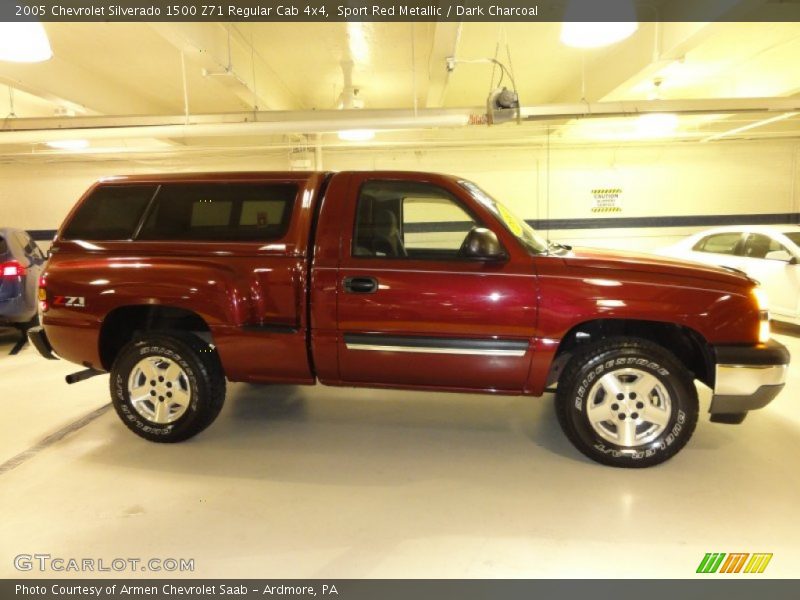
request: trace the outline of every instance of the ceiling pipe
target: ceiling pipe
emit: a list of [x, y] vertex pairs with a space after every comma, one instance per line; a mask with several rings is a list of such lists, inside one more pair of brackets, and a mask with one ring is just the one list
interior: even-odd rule
[[[413, 110], [378, 110], [278, 112], [274, 111], [210, 115], [192, 115], [186, 125], [186, 115], [127, 117], [84, 117], [33, 119], [7, 119], [0, 131], [0, 144], [34, 144], [67, 139], [107, 140], [112, 139], [237, 137], [316, 133], [331, 133], [349, 129], [398, 130], [415, 130], [435, 128], [454, 128], [480, 123], [486, 108], [460, 109], [422, 109], [416, 117]], [[535, 106], [521, 108], [522, 122], [589, 118], [627, 117], [655, 113], [670, 113], [687, 115], [710, 114], [781, 113], [800, 112], [800, 98], [738, 98], [730, 99], [662, 100], [586, 103]]]
[[92, 141], [119, 139], [169, 138], [176, 139], [215, 137], [238, 137], [322, 133], [334, 133], [343, 130], [364, 129], [389, 130], [419, 129], [466, 126], [468, 115], [432, 116], [422, 115], [418, 117], [385, 117], [375, 118], [347, 117], [334, 120], [320, 120], [226, 123], [198, 123], [186, 125], [162, 125], [23, 130], [0, 132], [0, 144], [32, 144], [79, 138]]
[[[634, 116], [645, 113], [670, 112], [689, 114], [780, 113], [799, 111], [800, 98], [755, 98], [692, 99], [684, 100], [646, 100], [538, 105], [521, 108], [522, 116], [528, 120], [552, 120], [568, 118], [600, 118]], [[334, 110], [238, 112], [234, 113], [192, 114], [188, 125], [236, 125], [281, 124], [291, 128], [295, 122], [333, 129], [340, 128], [342, 123], [374, 124], [375, 120], [404, 121], [412, 130], [415, 122], [413, 110], [401, 109], [361, 109], [352, 111]], [[70, 129], [76, 131], [98, 128], [128, 128], [186, 124], [185, 115], [107, 116], [86, 116], [8, 119], [0, 122], [0, 138], [9, 132], [18, 131]], [[441, 108], [419, 109], [419, 115], [428, 119], [443, 119], [448, 122], [453, 117], [474, 117], [484, 115], [486, 106], [445, 109]]]
[[358, 98], [359, 90], [352, 82], [352, 75], [354, 64], [352, 60], [345, 60], [340, 63], [343, 76], [343, 87], [339, 99], [340, 109], [344, 110], [359, 109], [363, 109], [363, 102]]
[[685, 115], [767, 113], [772, 112], [781, 113], [798, 111], [800, 107], [800, 98], [716, 98], [712, 99], [684, 99], [598, 102], [592, 103], [556, 104], [521, 108], [522, 121], [570, 119], [577, 118], [602, 118], [629, 117], [657, 113], [672, 113]]
[[[178, 146], [150, 148], [141, 147], [89, 148], [80, 152], [49, 149], [35, 150], [18, 150], [4, 151], [0, 145], [0, 159], [20, 161], [47, 161], [54, 158], [80, 161], [99, 156], [104, 160], [128, 160], [134, 157], [138, 160], [157, 160], [164, 158], [195, 156], [202, 157], [238, 156], [251, 157], [256, 153], [277, 153], [282, 157], [284, 152], [294, 147], [292, 143], [283, 141], [266, 145], [241, 146], [233, 145], [208, 147]], [[464, 140], [456, 139], [390, 140], [373, 140], [363, 144], [353, 144], [339, 141], [334, 137], [320, 146], [325, 152], [333, 154], [339, 151], [374, 152], [379, 149], [426, 149], [448, 151], [460, 148], [495, 148], [503, 151], [513, 148], [532, 149], [546, 147], [546, 139], [543, 134], [537, 137], [468, 139]], [[594, 141], [588, 142], [572, 141], [558, 143], [559, 148], [607, 147], [618, 148], [620, 141]], [[690, 141], [700, 142], [698, 134], [682, 138], [656, 141], [660, 145]], [[797, 132], [788, 132], [784, 134], [771, 134], [768, 139], [754, 136], [750, 140], [777, 139], [792, 139], [797, 137]], [[629, 147], [652, 146], [654, 140], [641, 140], [624, 143]]]

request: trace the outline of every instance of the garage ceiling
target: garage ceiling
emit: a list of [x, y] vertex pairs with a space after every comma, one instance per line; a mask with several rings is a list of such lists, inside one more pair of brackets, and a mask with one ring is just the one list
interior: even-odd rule
[[[740, 98], [796, 98], [800, 92], [800, 23], [642, 23], [633, 37], [608, 48], [589, 50], [572, 49], [559, 42], [560, 23], [295, 23], [49, 23], [45, 25], [55, 56], [48, 62], [36, 64], [0, 63], [0, 116], [6, 117], [4, 128], [22, 128], [27, 119], [59, 118], [52, 125], [63, 128], [66, 119], [84, 116], [118, 117], [114, 124], [125, 125], [127, 116], [183, 115], [187, 105], [190, 115], [255, 111], [325, 111], [340, 109], [348, 71], [365, 109], [400, 109], [422, 113], [431, 109], [480, 108], [499, 75], [490, 64], [471, 61], [495, 57], [512, 69], [523, 106], [532, 107], [561, 103]], [[640, 141], [644, 137], [632, 118], [538, 122], [520, 127], [511, 124], [495, 128], [488, 138], [536, 143], [546, 136], [563, 143]], [[668, 140], [703, 140], [720, 133], [782, 117], [731, 137], [797, 136], [800, 132], [800, 117], [783, 112], [680, 116], [677, 128], [659, 136]], [[429, 129], [418, 135], [419, 139], [474, 139], [477, 133], [436, 132]], [[198, 141], [159, 140], [159, 144], [236, 144], [233, 137]], [[0, 133], [0, 152], [28, 152], [42, 148], [4, 144]], [[380, 135], [383, 142], [408, 140], [408, 133]], [[264, 146], [285, 141], [286, 135], [258, 139]], [[453, 55], [460, 62], [448, 73], [445, 59]], [[732, 8], [766, 3], [741, 1], [728, 3]]]

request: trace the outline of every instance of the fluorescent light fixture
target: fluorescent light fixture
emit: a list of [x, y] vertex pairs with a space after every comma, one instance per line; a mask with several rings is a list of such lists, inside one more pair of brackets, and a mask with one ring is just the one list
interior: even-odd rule
[[358, 142], [369, 141], [375, 137], [375, 131], [370, 129], [351, 129], [349, 130], [343, 130], [338, 132], [338, 136], [340, 140], [354, 142]]
[[[602, 3], [595, 0], [571, 0], [567, 6], [562, 24], [561, 41], [568, 46], [578, 48], [599, 48], [619, 42], [633, 35], [638, 29], [636, 11], [633, 0], [606, 0]], [[601, 22], [600, 19], [609, 17], [623, 20], [619, 22]], [[579, 19], [595, 18], [598, 22], [586, 22]]]
[[42, 24], [37, 22], [0, 22], [0, 61], [24, 63], [35, 63], [49, 60], [53, 55], [47, 35]]
[[47, 146], [54, 149], [72, 151], [76, 151], [88, 148], [90, 144], [88, 140], [80, 139], [74, 139], [72, 140], [55, 140], [46, 142]]
[[679, 118], [676, 114], [670, 113], [649, 113], [641, 115], [638, 119], [636, 126], [637, 133], [642, 137], [653, 138], [672, 136], [676, 131], [679, 123]]
[[570, 47], [589, 49], [608, 46], [626, 39], [638, 30], [638, 22], [595, 23], [587, 22], [566, 22], [562, 24], [561, 42]]

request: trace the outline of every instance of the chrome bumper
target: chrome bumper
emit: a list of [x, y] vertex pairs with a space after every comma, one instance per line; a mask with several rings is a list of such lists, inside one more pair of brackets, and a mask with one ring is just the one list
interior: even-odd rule
[[762, 408], [775, 398], [784, 387], [790, 358], [787, 349], [779, 342], [771, 341], [766, 344], [761, 344], [754, 346], [719, 346], [715, 348], [717, 361], [715, 375], [715, 385], [710, 410], [712, 415], [742, 415], [748, 411]]

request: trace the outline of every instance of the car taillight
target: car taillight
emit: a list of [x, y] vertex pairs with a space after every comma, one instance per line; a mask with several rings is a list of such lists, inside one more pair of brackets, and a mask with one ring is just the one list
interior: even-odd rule
[[2, 273], [2, 277], [19, 277], [24, 276], [26, 270], [24, 266], [17, 261], [11, 261], [0, 264], [0, 273]]

